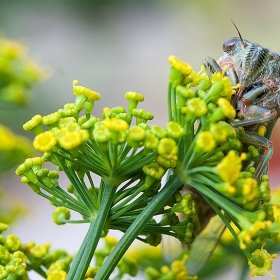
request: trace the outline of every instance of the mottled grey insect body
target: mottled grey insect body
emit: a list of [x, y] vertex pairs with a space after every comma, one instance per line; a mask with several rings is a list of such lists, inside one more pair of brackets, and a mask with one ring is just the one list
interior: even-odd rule
[[241, 87], [233, 99], [233, 105], [238, 102], [237, 109], [242, 110], [242, 103], [247, 107], [252, 104], [269, 109], [275, 108], [278, 112], [280, 108], [280, 94], [279, 90], [280, 84], [280, 56], [276, 53], [255, 43], [251, 43], [250, 41], [241, 39], [236, 36], [225, 41], [223, 45], [224, 54], [217, 60], [218, 64], [221, 68], [228, 67], [227, 74], [234, 85], [238, 83], [242, 86]]
[[[233, 37], [226, 40], [223, 45], [224, 54], [216, 62], [213, 58], [208, 57], [203, 61], [206, 71], [210, 78], [214, 72], [227, 68], [225, 73], [234, 85], [240, 84], [240, 87], [232, 98], [231, 103], [235, 107], [239, 121], [238, 122], [232, 121], [231, 126], [236, 127], [243, 126], [246, 132], [246, 136], [241, 140], [245, 143], [258, 147], [262, 155], [261, 160], [258, 165], [255, 166], [257, 170], [254, 178], [259, 179], [262, 175], [267, 173], [268, 167], [268, 162], [272, 155], [273, 151], [273, 146], [269, 139], [275, 124], [280, 114], [280, 56], [276, 53], [258, 44], [243, 39], [239, 33], [240, 37]], [[266, 126], [266, 131], [264, 136], [257, 135], [256, 133], [260, 125]]]

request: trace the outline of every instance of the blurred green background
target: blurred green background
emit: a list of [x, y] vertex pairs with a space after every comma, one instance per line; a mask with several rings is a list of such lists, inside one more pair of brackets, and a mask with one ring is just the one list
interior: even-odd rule
[[[222, 45], [225, 39], [238, 35], [228, 16], [234, 20], [244, 38], [267, 47], [280, 54], [280, 0], [172, 0], [137, 1], [133, 0], [98, 1], [50, 0], [46, 1], [26, 0], [15, 1], [7, 0], [0, 0], [0, 28], [6, 37], [19, 40], [29, 46], [30, 54], [43, 64], [51, 67], [52, 75], [49, 79], [38, 84], [33, 90], [30, 104], [23, 108], [8, 108], [0, 110], [0, 122], [12, 128], [16, 132], [32, 138], [31, 133], [25, 133], [22, 129], [22, 124], [38, 113], [44, 115], [55, 111], [65, 104], [74, 100], [72, 92], [72, 80], [77, 79], [80, 84], [100, 93], [102, 98], [95, 106], [95, 115], [100, 116], [103, 107], [126, 106], [126, 101], [123, 96], [128, 91], [135, 91], [145, 95], [145, 101], [142, 106], [156, 115], [152, 123], [164, 125], [167, 120], [166, 107], [166, 97], [169, 68], [167, 56], [174, 55], [187, 62], [198, 71], [204, 57], [209, 56], [218, 59], [222, 53]], [[24, 242], [32, 239], [39, 243], [49, 241], [56, 247], [65, 247], [69, 245], [69, 251], [74, 252], [78, 247], [87, 228], [82, 226], [67, 226], [63, 228], [57, 227], [50, 219], [53, 207], [20, 184], [18, 179], [12, 175], [4, 179], [3, 185], [14, 196], [21, 196], [34, 211], [20, 223], [14, 226], [13, 230], [20, 234]], [[279, 185], [280, 180], [279, 176], [280, 166], [279, 159], [280, 153], [277, 149], [280, 121], [274, 131], [272, 140], [276, 149], [270, 165], [270, 179], [273, 186]], [[235, 279], [232, 273], [227, 280]], [[274, 274], [278, 275], [276, 267]]]

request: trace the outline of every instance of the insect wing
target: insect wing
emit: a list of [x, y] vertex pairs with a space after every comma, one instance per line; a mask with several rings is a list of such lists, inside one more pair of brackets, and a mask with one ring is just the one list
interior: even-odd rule
[[162, 241], [161, 245], [163, 257], [166, 262], [170, 263], [175, 260], [180, 258], [183, 252], [183, 247], [180, 241], [177, 239], [168, 235], [163, 235], [162, 237]]
[[210, 258], [218, 244], [219, 241], [225, 229], [225, 225], [219, 217], [220, 216], [214, 216], [210, 221], [206, 228], [201, 232], [199, 236], [197, 236], [194, 242], [191, 246], [189, 257], [187, 261], [187, 265], [188, 271], [190, 275], [196, 275]]

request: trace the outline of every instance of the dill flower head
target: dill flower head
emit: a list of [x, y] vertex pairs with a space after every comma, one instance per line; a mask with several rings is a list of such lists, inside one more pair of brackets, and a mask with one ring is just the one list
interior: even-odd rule
[[[266, 238], [278, 243], [280, 234], [279, 217], [275, 218], [275, 207], [269, 203], [270, 190], [265, 170], [258, 171], [260, 159], [263, 155], [262, 145], [248, 139], [246, 129], [236, 129], [231, 125], [237, 113], [229, 100], [236, 90], [224, 73], [214, 73], [212, 78], [205, 75], [203, 68], [197, 73], [187, 64], [175, 57], [169, 57], [170, 69], [168, 93], [168, 122], [164, 128], [156, 125], [150, 126], [148, 122], [154, 118], [153, 114], [137, 107], [144, 99], [143, 95], [130, 91], [125, 94], [128, 104], [127, 109], [121, 107], [105, 108], [100, 118], [93, 115], [94, 102], [100, 99], [100, 95], [89, 89], [78, 85], [76, 80], [73, 84], [73, 90], [76, 97], [75, 102], [67, 104], [54, 115], [50, 114], [45, 117], [36, 117], [27, 123], [26, 127], [35, 133], [34, 147], [45, 154], [40, 158], [28, 159], [15, 171], [36, 193], [49, 200], [56, 208], [53, 215], [54, 222], [60, 225], [68, 223], [90, 223], [89, 232], [80, 250], [77, 254], [74, 268], [68, 273], [69, 280], [75, 277], [76, 270], [83, 271], [83, 276], [92, 272], [83, 263], [85, 251], [90, 260], [97, 245], [96, 238], [107, 235], [108, 231], [118, 229], [125, 233], [119, 244], [111, 244], [107, 239], [108, 250], [96, 251], [96, 255], [101, 266], [96, 275], [97, 279], [107, 279], [113, 267], [119, 265], [120, 275], [127, 273], [133, 276], [136, 270], [135, 262], [130, 259], [124, 259], [120, 262], [120, 257], [127, 247], [135, 238], [154, 246], [161, 242], [161, 234], [166, 234], [174, 237], [184, 244], [193, 243], [194, 248], [199, 248], [203, 231], [215, 213], [221, 221], [219, 233], [223, 231], [223, 226], [228, 227], [235, 240], [250, 261], [259, 268], [264, 264], [259, 257], [253, 257], [252, 246], [264, 250], [261, 244]], [[172, 263], [171, 267], [163, 267], [160, 272], [153, 269], [149, 270], [150, 279], [195, 279], [196, 270], [189, 272], [183, 259]], [[56, 169], [65, 173], [69, 180], [69, 187], [61, 186], [58, 175], [53, 171], [42, 168], [46, 161], [55, 165]], [[189, 267], [198, 267], [210, 256], [211, 250], [206, 254], [200, 254], [201, 261], [190, 256], [187, 262], [196, 264]], [[218, 234], [210, 234], [204, 244], [217, 244], [211, 237]], [[81, 218], [77, 220], [72, 218], [71, 211], [80, 213]], [[93, 177], [97, 175], [101, 178], [97, 184]], [[159, 222], [153, 218], [165, 214]]]

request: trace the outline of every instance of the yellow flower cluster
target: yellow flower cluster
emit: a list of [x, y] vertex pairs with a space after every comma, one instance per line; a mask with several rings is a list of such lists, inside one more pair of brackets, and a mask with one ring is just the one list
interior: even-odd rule
[[11, 130], [0, 124], [0, 161], [6, 164], [1, 164], [0, 167], [0, 173], [5, 171], [12, 167], [13, 165], [17, 164], [24, 158], [31, 155], [33, 151], [32, 152], [32, 147], [28, 140], [24, 137], [14, 134]]
[[18, 152], [22, 152], [23, 155], [27, 155], [31, 153], [32, 151], [31, 147], [27, 139], [27, 138], [14, 134], [10, 129], [0, 124], [0, 153], [9, 153], [14, 156]]
[[216, 84], [221, 86], [222, 90], [220, 93], [220, 95], [224, 97], [228, 100], [230, 101], [232, 95], [236, 93], [236, 89], [240, 87], [240, 84], [237, 85], [233, 87], [229, 77], [225, 76], [224, 76], [226, 68], [221, 72], [215, 72], [212, 76], [212, 84], [214, 85]]
[[250, 274], [251, 277], [258, 276], [265, 276], [266, 272], [272, 279], [276, 279], [276, 276], [271, 274], [270, 271], [272, 268], [273, 259], [276, 259], [278, 255], [274, 254], [271, 255], [263, 248], [265, 244], [264, 242], [261, 248], [262, 249], [258, 249], [253, 252], [252, 255], [260, 257], [263, 261], [263, 266], [260, 267], [254, 264], [249, 260], [249, 262], [248, 263], [251, 271]]
[[30, 87], [35, 83], [41, 80], [47, 76], [49, 71], [47, 69], [42, 67], [29, 57], [27, 53], [27, 49], [23, 45], [16, 41], [7, 39], [0, 36], [0, 79], [2, 82], [0, 88], [0, 102], [20, 104], [26, 103], [28, 99], [27, 93]]
[[192, 70], [191, 66], [188, 64], [180, 60], [175, 56], [170, 56], [169, 55], [168, 60], [172, 67], [176, 69], [178, 71], [185, 75], [187, 75], [191, 74]]
[[180, 260], [176, 260], [171, 263], [170, 267], [166, 266], [161, 267], [161, 270], [159, 271], [156, 269], [152, 267], [148, 267], [145, 271], [148, 276], [151, 280], [161, 279], [178, 280], [178, 279], [183, 280], [198, 280], [198, 276], [190, 276], [188, 273], [187, 268], [185, 263], [188, 257], [187, 255], [184, 255], [182, 259]]
[[76, 96], [77, 96], [81, 95], [85, 97], [87, 102], [96, 101], [100, 99], [100, 94], [96, 92], [82, 86], [77, 86], [78, 82], [79, 81], [75, 80], [73, 82], [73, 91]]
[[[147, 122], [153, 118], [153, 114], [137, 107], [145, 98], [136, 92], [127, 92], [125, 96], [128, 101], [127, 110], [122, 107], [105, 108], [100, 119], [91, 115], [94, 102], [100, 99], [100, 95], [90, 89], [77, 85], [77, 81], [73, 81], [73, 90], [76, 97], [75, 102], [67, 104], [55, 113], [43, 117], [38, 115], [24, 125], [25, 129], [35, 132], [34, 148], [46, 154], [41, 158], [29, 159], [19, 166], [16, 172], [38, 194], [48, 199], [57, 207], [54, 213], [53, 218], [57, 224], [72, 223], [91, 223], [90, 231], [105, 236], [109, 229], [118, 229], [125, 232], [126, 241], [136, 237], [154, 246], [161, 242], [161, 234], [167, 234], [175, 237], [183, 243], [192, 243], [204, 228], [215, 211], [231, 232], [248, 258], [257, 264], [248, 250], [247, 246], [257, 240], [259, 245], [266, 238], [277, 241], [279, 236], [279, 218], [275, 218], [275, 208], [269, 204], [270, 192], [267, 175], [257, 181], [253, 178], [257, 173], [252, 165], [257, 166], [261, 151], [246, 142], [244, 129], [236, 129], [228, 123], [234, 120], [236, 112], [229, 100], [236, 89], [225, 75], [225, 70], [208, 78], [202, 69], [196, 74], [189, 65], [172, 56], [168, 58], [171, 65], [168, 92], [168, 107], [169, 121], [165, 128], [154, 125], [150, 127]], [[172, 263], [170, 268], [163, 267], [161, 272], [151, 268], [148, 274], [151, 279], [197, 279], [189, 276], [184, 259]], [[65, 190], [59, 186], [57, 173], [41, 168], [45, 161], [51, 161], [70, 178], [71, 185]], [[135, 261], [124, 258], [118, 264], [120, 275], [127, 273], [134, 275], [136, 268]], [[110, 254], [115, 243], [108, 240], [105, 250], [95, 251], [98, 263], [103, 264], [104, 259]], [[65, 270], [61, 267], [57, 271], [51, 272], [48, 277], [63, 279]], [[70, 210], [80, 213], [83, 220], [70, 220]], [[92, 172], [102, 178], [98, 189], [91, 176]], [[152, 217], [162, 213], [166, 216], [160, 222], [156, 222]], [[109, 211], [104, 219], [96, 219], [96, 215], [104, 215], [104, 204]], [[162, 178], [169, 169], [171, 175], [167, 177], [167, 182], [162, 187]], [[90, 243], [94, 248], [96, 239], [90, 240], [86, 236], [85, 249]], [[103, 225], [99, 232], [92, 226], [102, 221]], [[238, 235], [230, 225], [230, 219], [240, 231]], [[79, 266], [85, 276], [87, 270], [75, 261], [75, 269]], [[106, 273], [106, 261], [97, 274]], [[181, 199], [180, 191], [185, 187], [187, 195]], [[183, 212], [186, 216], [181, 220], [176, 212]], [[82, 248], [77, 255], [81, 260], [84, 253]], [[68, 277], [73, 278], [75, 271], [71, 269]], [[117, 244], [116, 248], [123, 251], [122, 245]], [[95, 275], [95, 271], [89, 269], [88, 274]], [[129, 227], [133, 222], [137, 223], [137, 227]], [[94, 249], [90, 249], [89, 254], [91, 259]]]
[[[22, 244], [21, 240], [15, 235], [9, 235], [5, 236], [0, 234], [0, 256], [1, 260], [0, 271], [0, 279], [19, 278], [24, 279], [28, 279], [28, 275], [27, 273], [31, 267], [35, 266], [41, 270], [46, 271], [46, 275], [47, 279], [65, 279], [70, 264], [72, 259], [65, 251], [61, 250], [50, 250], [50, 244], [46, 243], [41, 245], [37, 245], [33, 242]], [[60, 277], [64, 276], [64, 278]]]

